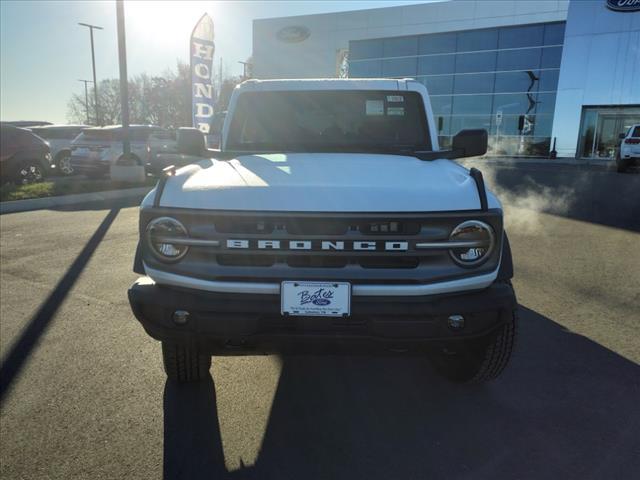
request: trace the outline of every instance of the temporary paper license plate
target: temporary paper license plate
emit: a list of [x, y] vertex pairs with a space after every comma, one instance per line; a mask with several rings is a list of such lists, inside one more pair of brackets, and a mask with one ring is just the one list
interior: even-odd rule
[[301, 316], [322, 316], [341, 317], [350, 316], [351, 285], [347, 283], [333, 282], [308, 282], [284, 281], [281, 286], [281, 311], [282, 315]]

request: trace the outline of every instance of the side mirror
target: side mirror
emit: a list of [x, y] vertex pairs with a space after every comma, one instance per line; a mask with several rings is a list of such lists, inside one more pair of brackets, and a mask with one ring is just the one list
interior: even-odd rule
[[452, 150], [455, 158], [471, 157], [484, 155], [487, 151], [488, 141], [488, 135], [486, 129], [467, 129], [461, 131], [454, 136], [452, 142]]
[[178, 129], [177, 134], [177, 147], [178, 153], [193, 156], [204, 156], [206, 152], [206, 140], [203, 132], [196, 128], [191, 128], [183, 127]]
[[626, 133], [620, 133], [618, 136], [619, 139], [625, 139], [626, 137]]

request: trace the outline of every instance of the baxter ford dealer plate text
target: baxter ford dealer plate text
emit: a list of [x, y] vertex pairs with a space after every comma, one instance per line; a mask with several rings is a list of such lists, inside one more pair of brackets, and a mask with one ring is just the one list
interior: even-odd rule
[[281, 311], [282, 315], [301, 316], [320, 316], [343, 317], [350, 316], [351, 284], [343, 282], [308, 282], [284, 281], [281, 286]]

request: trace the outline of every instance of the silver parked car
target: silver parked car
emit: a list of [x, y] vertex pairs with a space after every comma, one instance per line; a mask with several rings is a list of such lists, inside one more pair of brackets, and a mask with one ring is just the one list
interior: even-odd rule
[[88, 127], [84, 125], [47, 125], [45, 126], [39, 126], [29, 127], [29, 130], [45, 140], [49, 145], [54, 164], [55, 164], [59, 173], [63, 175], [70, 175], [74, 173], [71, 163], [71, 143], [82, 131]]
[[[115, 164], [123, 157], [123, 147], [122, 126], [111, 126], [90, 128], [86, 129], [71, 143], [71, 162], [73, 170], [93, 177], [100, 177], [109, 173], [110, 166]], [[176, 145], [176, 135], [175, 131], [151, 125], [130, 125], [129, 130], [131, 152], [134, 162], [139, 165], [144, 165], [147, 171], [151, 172], [155, 171], [156, 157], [159, 153], [175, 151]]]

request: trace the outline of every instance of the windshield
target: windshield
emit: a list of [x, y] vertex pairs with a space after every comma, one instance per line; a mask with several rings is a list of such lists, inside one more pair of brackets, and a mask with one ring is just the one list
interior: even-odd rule
[[229, 133], [227, 150], [246, 151], [264, 150], [269, 151], [395, 151], [401, 149], [431, 150], [422, 98], [417, 92], [377, 91], [348, 91], [247, 92], [239, 96]]

